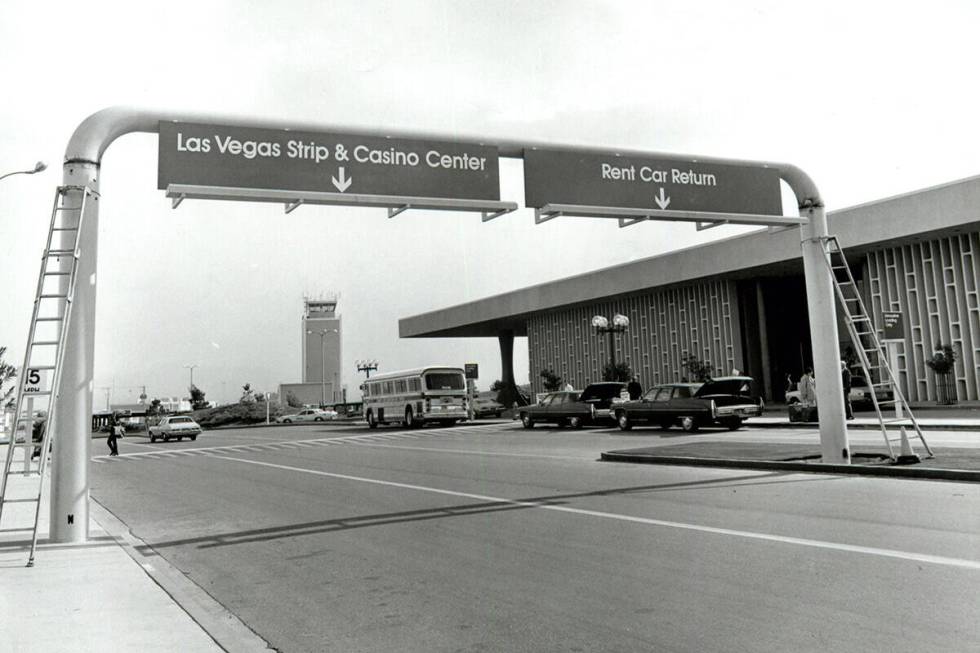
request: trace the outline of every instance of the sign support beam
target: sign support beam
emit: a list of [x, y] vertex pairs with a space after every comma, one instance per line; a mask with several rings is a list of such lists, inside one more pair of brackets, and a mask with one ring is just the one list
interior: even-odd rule
[[[53, 452], [50, 533], [52, 543], [88, 541], [88, 465], [91, 440], [98, 220], [98, 204], [94, 204], [77, 239], [82, 255], [78, 265], [73, 315], [65, 340], [66, 353], [58, 391], [58, 443]], [[817, 188], [803, 171], [788, 164], [671, 155], [658, 155], [663, 161], [772, 168], [794, 190], [801, 213], [800, 220], [783, 217], [779, 225], [810, 223], [803, 227], [803, 248], [820, 417], [821, 449], [826, 462], [847, 461], [849, 456], [843, 410], [842, 385], [838, 365], [836, 314], [831, 280], [825, 269], [820, 238], [827, 235], [826, 218]], [[364, 133], [360, 130], [240, 116], [226, 116], [115, 107], [94, 113], [79, 124], [65, 149], [64, 184], [98, 191], [102, 156], [109, 145], [122, 135], [135, 132], [159, 133], [161, 122], [198, 122], [255, 128], [331, 130], [342, 135]], [[476, 211], [486, 220], [516, 209], [516, 203], [476, 200], [466, 209], [461, 200], [443, 199], [443, 206], [419, 206], [419, 198], [378, 197], [379, 207], [401, 206], [411, 201], [413, 208]], [[608, 150], [507, 140], [488, 143], [484, 139], [459, 137], [451, 140], [493, 145], [501, 156], [522, 159], [538, 146], [568, 153], [590, 152], [606, 156]], [[632, 214], [618, 208], [613, 214], [598, 216], [639, 221], [662, 217], [691, 222], [735, 221], [740, 214], [711, 214], [667, 211]], [[312, 203], [307, 194], [290, 191], [285, 196], [258, 198], [221, 196], [209, 198], [278, 202], [298, 206], [297, 202]], [[401, 133], [382, 133], [370, 129], [376, 137], [444, 140], [447, 136]], [[551, 214], [536, 212], [536, 221], [541, 222], [568, 213], [553, 205]], [[338, 193], [345, 201], [325, 201], [321, 204], [372, 206], [368, 203], [351, 202], [351, 195]], [[174, 195], [174, 207], [194, 195], [185, 188]], [[621, 150], [616, 155], [650, 157], [650, 153]], [[512, 382], [511, 370], [505, 363], [504, 378]], [[667, 206], [668, 196], [656, 203]], [[502, 353], [509, 346], [501, 339]], [[781, 216], [766, 216], [773, 221]], [[594, 211], [582, 215], [596, 216]]]

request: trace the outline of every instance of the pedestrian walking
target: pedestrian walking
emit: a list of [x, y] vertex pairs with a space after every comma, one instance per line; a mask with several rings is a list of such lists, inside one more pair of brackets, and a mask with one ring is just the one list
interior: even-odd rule
[[815, 381], [813, 369], [808, 367], [805, 373], [801, 378], [798, 384], [798, 388], [800, 395], [800, 401], [803, 406], [811, 406], [816, 405]]
[[107, 441], [108, 446], [110, 450], [110, 456], [118, 456], [117, 439], [125, 436], [125, 430], [121, 423], [114, 417], [110, 420], [110, 429]]
[[628, 384], [627, 387], [627, 391], [629, 395], [629, 400], [636, 400], [640, 398], [642, 394], [642, 387], [637, 377], [634, 376]]
[[790, 373], [787, 373], [785, 379], [785, 392], [784, 397], [794, 390], [796, 386]]
[[850, 392], [852, 384], [852, 379], [851, 374], [847, 366], [846, 361], [841, 360], [841, 372], [843, 391], [843, 396], [846, 418], [848, 421], [854, 418], [853, 410], [850, 399]]

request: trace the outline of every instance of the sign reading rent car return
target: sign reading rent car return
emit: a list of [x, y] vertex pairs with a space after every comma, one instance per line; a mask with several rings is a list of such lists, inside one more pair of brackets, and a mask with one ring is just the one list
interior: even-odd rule
[[599, 207], [634, 208], [775, 215], [782, 215], [781, 191], [778, 171], [761, 166], [703, 163], [693, 160], [648, 158], [641, 156], [620, 156], [614, 153], [530, 149], [525, 151], [525, 204], [530, 207], [540, 208], [548, 204], [566, 204]]
[[498, 150], [482, 144], [390, 138], [366, 135], [325, 133], [170, 122], [160, 122], [159, 128], [158, 188], [164, 189], [171, 184], [399, 196], [499, 200]]

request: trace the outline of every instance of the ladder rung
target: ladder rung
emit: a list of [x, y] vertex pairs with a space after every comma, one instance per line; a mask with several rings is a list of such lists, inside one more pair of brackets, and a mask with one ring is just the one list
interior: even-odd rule
[[16, 499], [4, 499], [4, 503], [23, 503], [28, 502], [35, 503], [40, 499], [36, 498], [20, 498]]
[[61, 316], [57, 316], [55, 317], [39, 317], [35, 320], [39, 322], [58, 321], [63, 321], [65, 317]]
[[16, 532], [33, 531], [35, 527], [19, 527], [15, 528], [6, 528], [0, 529], [0, 533], [9, 532]]
[[71, 231], [78, 231], [78, 227], [55, 227], [50, 230], [53, 231], [64, 232]]
[[54, 210], [59, 211], [69, 211], [74, 210], [76, 211], [81, 209], [83, 207], [79, 206], [75, 206], [77, 207], [58, 207]]
[[870, 317], [866, 315], [858, 315], [860, 316], [856, 316], [852, 317], [852, 320], [856, 322], [870, 322], [872, 321]]
[[43, 370], [54, 370], [56, 366], [52, 365], [42, 365], [40, 366], [30, 366], [30, 369]]
[[67, 299], [69, 295], [57, 294], [42, 294], [38, 295], [39, 299], [48, 299], [52, 298]]
[[56, 345], [61, 344], [56, 340], [54, 341], [36, 341], [31, 343], [31, 346], [45, 346]]
[[898, 422], [904, 423], [909, 422], [910, 424], [910, 419], [906, 417], [898, 418], [886, 420], [882, 420], [880, 424], [887, 424], [900, 423]]
[[[49, 391], [41, 391], [37, 392], [33, 392], [26, 395], [24, 396], [40, 396], [38, 395], [45, 396], [49, 395], [52, 393]], [[37, 368], [31, 368], [34, 369], [39, 369]]]
[[12, 470], [7, 472], [7, 476], [23, 475], [26, 476], [39, 476], [39, 470], [28, 470], [27, 472], [21, 471]]
[[69, 276], [71, 272], [63, 271], [59, 271], [47, 272], [47, 271], [42, 274], [45, 276]]

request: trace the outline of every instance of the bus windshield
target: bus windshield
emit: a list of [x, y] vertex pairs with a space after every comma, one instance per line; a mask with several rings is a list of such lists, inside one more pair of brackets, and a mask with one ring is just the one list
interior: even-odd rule
[[426, 389], [433, 390], [462, 390], [465, 386], [462, 374], [446, 372], [448, 373], [430, 373], [425, 375]]

